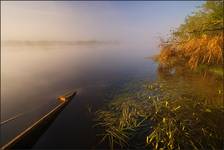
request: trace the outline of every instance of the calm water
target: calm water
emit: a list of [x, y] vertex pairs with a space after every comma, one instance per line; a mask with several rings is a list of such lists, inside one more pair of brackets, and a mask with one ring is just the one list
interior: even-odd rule
[[50, 127], [36, 143], [35, 148], [82, 148], [92, 148], [97, 147], [96, 131], [93, 127], [92, 114], [88, 110], [94, 111], [103, 104], [106, 93], [113, 87], [118, 87], [134, 80], [148, 80], [153, 81], [156, 77], [156, 64], [152, 61], [148, 59], [144, 59], [144, 57], [151, 54], [149, 49], [139, 49], [139, 50], [110, 45], [90, 46], [5, 46], [1, 47], [1, 122], [2, 122], [19, 114], [18, 118], [1, 125], [1, 145], [4, 144], [52, 108], [58, 104], [56, 97], [70, 90], [78, 90], [78, 94], [73, 100], [57, 118]]

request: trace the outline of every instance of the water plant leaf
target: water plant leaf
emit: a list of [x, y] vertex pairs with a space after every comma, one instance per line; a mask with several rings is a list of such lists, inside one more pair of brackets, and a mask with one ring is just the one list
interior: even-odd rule
[[207, 108], [206, 111], [207, 112], [213, 112], [211, 110]]

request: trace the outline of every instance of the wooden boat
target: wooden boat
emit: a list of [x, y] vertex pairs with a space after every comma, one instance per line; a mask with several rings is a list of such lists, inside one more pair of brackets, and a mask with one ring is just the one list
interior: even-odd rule
[[59, 100], [62, 102], [52, 110], [37, 121], [33, 124], [23, 131], [18, 135], [6, 144], [0, 148], [3, 149], [23, 149], [32, 148], [32, 147], [38, 139], [47, 129], [51, 124], [57, 116], [65, 107], [69, 102], [73, 99], [77, 92], [75, 91], [76, 92], [71, 92], [66, 94], [62, 96], [59, 96], [58, 99]]

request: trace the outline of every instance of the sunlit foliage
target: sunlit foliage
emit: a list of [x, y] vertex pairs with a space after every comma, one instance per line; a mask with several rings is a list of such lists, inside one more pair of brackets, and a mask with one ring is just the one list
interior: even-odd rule
[[192, 69], [195, 69], [199, 64], [216, 65], [223, 65], [223, 51], [224, 47], [223, 34], [224, 27], [223, 20], [223, 1], [208, 1], [197, 11], [193, 13], [193, 15], [187, 17], [184, 24], [180, 25], [178, 29], [172, 33], [171, 37], [169, 38], [167, 42], [161, 42], [161, 52], [157, 59], [163, 66], [167, 66], [171, 67], [178, 64], [188, 66]]
[[[222, 75], [223, 55], [224, 44], [223, 37], [223, 31], [224, 27], [223, 22], [223, 1], [209, 1], [204, 3], [202, 7], [192, 15], [187, 17], [185, 23], [178, 28], [166, 42], [161, 42], [161, 54], [156, 58], [160, 64], [158, 68], [158, 81], [150, 84], [146, 82], [143, 87], [139, 87], [137, 91], [121, 94], [115, 97], [107, 107], [101, 110], [97, 111], [96, 116], [98, 124], [103, 130], [102, 141], [108, 141], [111, 149], [121, 148], [140, 149], [166, 149], [170, 150], [177, 149], [223, 149], [224, 137], [224, 116], [223, 85], [223, 77], [212, 76], [212, 78], [206, 79], [207, 75], [194, 79], [190, 77], [199, 75], [199, 68], [205, 68], [210, 72], [215, 72]], [[185, 69], [188, 67], [196, 70]]]

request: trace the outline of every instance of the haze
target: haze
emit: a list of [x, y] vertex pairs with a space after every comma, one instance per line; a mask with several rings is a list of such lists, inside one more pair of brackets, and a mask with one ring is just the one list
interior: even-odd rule
[[176, 27], [183, 22], [185, 17], [193, 11], [198, 6], [203, 2], [197, 2], [189, 1], [183, 2], [179, 1], [173, 2], [169, 1], [167, 2], [161, 1], [155, 2], [151, 1], [143, 2], [134, 2], [104, 1], [99, 2], [95, 1], [91, 2], [85, 1], [81, 2], [77, 1], [65, 2], [55, 1], [57, 2], [33, 1], [15, 2], [11, 1], [7, 2], [1, 2], [1, 40], [49, 40], [72, 41], [88, 40], [109, 41], [118, 41], [122, 43], [126, 43], [127, 45], [148, 47], [152, 49], [157, 47], [159, 36], [166, 37], [170, 29]]

